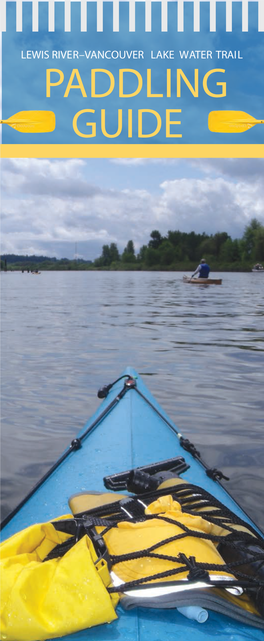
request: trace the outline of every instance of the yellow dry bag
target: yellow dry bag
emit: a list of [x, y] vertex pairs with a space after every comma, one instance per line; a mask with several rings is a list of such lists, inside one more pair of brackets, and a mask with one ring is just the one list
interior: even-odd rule
[[1, 640], [6, 641], [40, 641], [73, 633], [80, 630], [112, 621], [117, 618], [114, 607], [119, 599], [116, 595], [110, 596], [106, 588], [111, 582], [106, 563], [98, 560], [92, 543], [87, 535], [82, 538], [62, 557], [42, 562], [56, 545], [65, 541], [70, 535], [57, 531], [50, 522], [31, 526], [2, 543], [0, 547], [1, 597], [0, 613], [1, 619]]

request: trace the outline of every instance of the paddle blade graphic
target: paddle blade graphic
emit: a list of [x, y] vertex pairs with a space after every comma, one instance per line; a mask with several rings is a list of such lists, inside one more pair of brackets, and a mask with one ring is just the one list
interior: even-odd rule
[[247, 131], [254, 126], [259, 123], [263, 123], [263, 120], [257, 120], [245, 112], [241, 111], [227, 111], [213, 111], [209, 113], [208, 120], [208, 127], [211, 132], [224, 133], [242, 133]]
[[55, 115], [52, 111], [33, 110], [31, 111], [22, 111], [17, 113], [6, 120], [1, 120], [0, 123], [7, 124], [17, 131], [24, 133], [45, 133], [54, 131], [56, 122]]

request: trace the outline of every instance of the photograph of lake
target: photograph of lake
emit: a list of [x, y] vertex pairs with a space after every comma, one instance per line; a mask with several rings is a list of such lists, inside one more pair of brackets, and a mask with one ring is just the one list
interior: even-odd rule
[[[61, 454], [99, 405], [96, 390], [116, 379], [128, 365], [135, 368], [182, 433], [194, 443], [208, 465], [219, 469], [231, 479], [222, 483], [259, 527], [264, 527], [263, 502], [263, 424], [264, 402], [263, 398], [264, 306], [263, 292], [264, 276], [258, 273], [217, 273], [222, 279], [222, 286], [185, 284], [181, 272], [77, 271], [39, 273], [1, 272], [2, 306], [2, 426], [1, 461], [2, 519], [19, 502]], [[122, 450], [116, 452], [118, 469], [122, 469]]]

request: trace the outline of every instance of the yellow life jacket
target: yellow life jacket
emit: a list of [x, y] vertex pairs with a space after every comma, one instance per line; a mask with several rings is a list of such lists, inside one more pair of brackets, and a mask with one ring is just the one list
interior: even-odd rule
[[[219, 526], [211, 523], [198, 515], [193, 515], [182, 512], [181, 505], [169, 495], [160, 497], [149, 505], [145, 511], [146, 515], [153, 515], [157, 514], [157, 518], [143, 521], [134, 522], [125, 521], [118, 523], [117, 527], [113, 528], [103, 536], [108, 550], [113, 560], [113, 570], [123, 582], [128, 582], [150, 576], [162, 574], [174, 570], [179, 570], [174, 576], [175, 580], [187, 579], [188, 571], [183, 562], [174, 560], [179, 554], [183, 554], [187, 557], [195, 557], [196, 562], [201, 563], [223, 565], [223, 570], [213, 570], [210, 574], [234, 579], [233, 575], [224, 570], [225, 564], [216, 547], [212, 541], [196, 537], [195, 533], [218, 535], [221, 530]], [[142, 551], [143, 550], [151, 550], [150, 554], [133, 559], [121, 560], [115, 563], [115, 558], [128, 555]], [[184, 536], [186, 526], [195, 536]], [[159, 579], [152, 579], [151, 583], [156, 581]], [[161, 517], [167, 517], [168, 521]]]

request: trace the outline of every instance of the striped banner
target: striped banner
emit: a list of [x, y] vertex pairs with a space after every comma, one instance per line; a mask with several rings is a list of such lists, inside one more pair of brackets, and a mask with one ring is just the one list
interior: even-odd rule
[[[97, 4], [97, 32], [102, 32], [104, 28], [104, 10], [106, 3], [112, 3], [113, 19], [113, 32], [119, 32], [119, 17], [120, 3], [125, 2], [129, 4], [129, 12], [128, 16], [130, 32], [136, 32], [136, 6], [140, 2], [145, 4], [145, 32], [152, 32], [152, 5], [155, 3], [160, 5], [160, 27], [162, 32], [168, 32], [168, 3], [173, 2], [177, 7], [177, 23], [176, 28], [178, 32], [184, 32], [185, 25], [184, 16], [186, 4], [193, 4], [193, 32], [200, 32], [200, 12], [202, 3], [207, 3], [209, 14], [209, 30], [214, 33], [217, 29], [217, 6], [224, 3], [226, 14], [226, 32], [232, 32], [233, 25], [232, 20], [233, 6], [238, 3], [241, 5], [241, 32], [247, 32], [249, 28], [249, 19], [250, 5], [257, 5], [258, 15], [258, 32], [264, 32], [264, 0], [15, 0], [16, 8], [16, 32], [23, 32], [23, 5], [30, 2], [32, 6], [32, 32], [39, 32], [39, 7], [41, 3], [48, 4], [48, 31], [53, 33], [56, 29], [56, 13], [55, 8], [58, 3], [64, 3], [64, 32], [71, 32], [71, 14], [72, 4], [77, 3], [80, 8], [80, 32], [86, 32], [88, 26], [87, 5], [92, 2]], [[0, 17], [1, 31], [6, 32], [6, 16], [9, 0], [0, 0]]]

